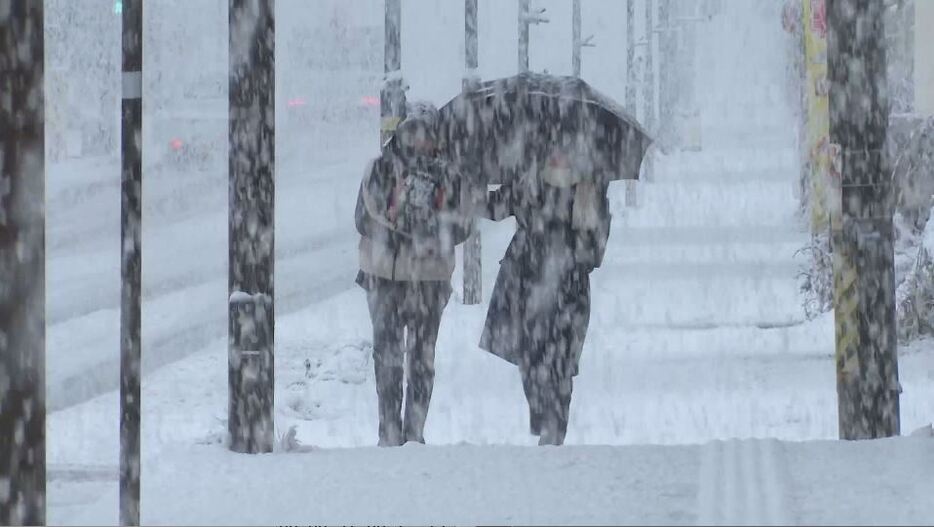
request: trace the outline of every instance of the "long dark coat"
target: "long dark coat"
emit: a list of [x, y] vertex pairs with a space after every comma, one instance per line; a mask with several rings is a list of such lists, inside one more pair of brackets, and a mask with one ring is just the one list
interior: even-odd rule
[[594, 228], [577, 229], [572, 220], [576, 187], [561, 188], [525, 181], [505, 185], [490, 193], [487, 215], [490, 219], [499, 220], [509, 216], [516, 216], [517, 230], [503, 258], [492, 295], [480, 344], [481, 348], [521, 367], [532, 362], [550, 361], [567, 375], [576, 375], [590, 316], [590, 272], [601, 264], [609, 234], [611, 217], [606, 196], [606, 183], [596, 185], [596, 211], [598, 220]]

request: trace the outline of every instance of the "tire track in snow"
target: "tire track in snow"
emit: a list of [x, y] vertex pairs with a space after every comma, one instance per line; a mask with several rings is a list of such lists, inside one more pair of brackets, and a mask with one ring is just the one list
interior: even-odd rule
[[787, 525], [792, 524], [783, 461], [783, 447], [776, 439], [761, 440], [743, 440], [713, 441], [702, 447], [698, 499], [698, 525]]

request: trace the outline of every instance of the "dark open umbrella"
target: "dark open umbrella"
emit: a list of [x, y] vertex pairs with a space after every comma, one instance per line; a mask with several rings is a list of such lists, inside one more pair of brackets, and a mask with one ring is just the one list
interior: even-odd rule
[[458, 166], [462, 172], [485, 183], [503, 183], [518, 175], [535, 161], [541, 163], [552, 149], [560, 148], [580, 162], [580, 168], [584, 175], [603, 180], [638, 179], [640, 166], [652, 139], [636, 120], [614, 101], [596, 90], [579, 78], [528, 73], [515, 76], [484, 82], [454, 98], [440, 109], [442, 155]]

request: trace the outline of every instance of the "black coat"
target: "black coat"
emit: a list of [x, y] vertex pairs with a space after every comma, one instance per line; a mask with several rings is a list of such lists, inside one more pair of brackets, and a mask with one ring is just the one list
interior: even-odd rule
[[590, 296], [589, 273], [601, 264], [609, 234], [611, 218], [605, 184], [597, 186], [597, 226], [589, 229], [576, 228], [572, 220], [572, 214], [576, 187], [560, 188], [519, 182], [505, 185], [490, 193], [487, 216], [497, 221], [508, 216], [516, 216], [517, 230], [503, 258], [491, 298], [480, 347], [520, 367], [532, 361], [538, 362], [542, 357], [570, 375], [576, 375], [590, 317]]

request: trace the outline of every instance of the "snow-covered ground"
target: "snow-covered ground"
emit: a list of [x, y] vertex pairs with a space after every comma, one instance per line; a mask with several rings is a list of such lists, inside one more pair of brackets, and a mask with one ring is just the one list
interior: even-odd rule
[[[292, 139], [283, 148], [277, 183], [276, 344], [276, 429], [281, 437], [293, 430], [303, 450], [258, 456], [230, 454], [223, 446], [227, 408], [226, 271], [226, 171], [183, 171], [154, 164], [144, 182], [143, 428], [142, 519], [145, 524], [294, 523], [672, 523], [932, 523], [934, 514], [934, 438], [910, 438], [858, 443], [838, 443], [832, 315], [805, 322], [796, 278], [803, 260], [794, 255], [808, 237], [794, 218], [797, 169], [793, 122], [778, 90], [784, 73], [778, 3], [730, 2], [699, 38], [697, 79], [704, 150], [656, 156], [652, 182], [639, 183], [638, 208], [625, 208], [622, 183], [612, 189], [613, 226], [606, 261], [593, 276], [593, 314], [572, 404], [567, 448], [531, 448], [524, 397], [515, 368], [477, 349], [486, 307], [462, 305], [460, 268], [454, 273], [455, 294], [444, 313], [437, 351], [435, 388], [426, 430], [428, 446], [378, 450], [370, 325], [363, 293], [351, 283], [357, 270], [352, 208], [363, 164], [374, 150], [376, 122], [350, 123], [340, 131], [324, 127], [309, 141]], [[48, 378], [51, 412], [48, 417], [49, 522], [55, 524], [114, 524], [117, 519], [119, 259], [119, 190], [116, 160], [99, 158], [49, 166]], [[924, 341], [900, 352], [902, 431], [907, 433], [934, 420], [934, 345]], [[456, 42], [428, 50], [429, 43], [404, 34], [403, 45], [413, 94], [441, 101], [459, 88]], [[506, 24], [491, 15], [481, 2], [481, 60], [487, 77], [510, 73], [514, 65], [514, 13]], [[487, 299], [514, 224], [483, 222], [483, 297]], [[585, 59], [585, 77], [614, 97], [621, 98], [617, 56], [603, 40]], [[408, 1], [405, 16], [437, 17], [436, 25], [410, 23], [424, 37], [461, 33], [463, 22], [447, 13], [454, 2]], [[571, 46], [533, 48], [533, 68], [550, 67]], [[622, 2], [606, 0], [585, 14], [585, 23], [602, 28], [594, 13], [620, 17]], [[559, 27], [557, 14], [551, 27], [534, 29], [533, 40]], [[542, 0], [551, 13], [564, 13], [558, 2]], [[381, 1], [368, 4], [380, 18]], [[620, 37], [616, 23], [606, 39]], [[451, 60], [430, 62], [446, 52]]]
[[[929, 469], [934, 460], [934, 438], [901, 438], [870, 442], [781, 442], [774, 440], [717, 441], [703, 446], [578, 446], [536, 449], [510, 446], [473, 446], [338, 449], [244, 457], [213, 446], [180, 446], [144, 463], [142, 523], [154, 525], [373, 524], [419, 525], [432, 524], [482, 525], [486, 524], [581, 525], [615, 524], [662, 525], [925, 525], [934, 517], [934, 480]], [[84, 488], [96, 487], [99, 494], [85, 493], [92, 503], [53, 503], [51, 521], [81, 524], [116, 522], [116, 485], [91, 480]], [[102, 479], [102, 473], [64, 472], [48, 486], [51, 495], [71, 485], [64, 477]]]
[[[740, 477], [788, 486], [781, 518], [831, 522], [840, 519], [814, 492], [824, 473], [801, 472], [769, 457], [766, 465], [784, 467], [794, 478], [746, 473], [764, 469], [735, 452], [750, 449], [793, 451], [801, 467], [846, 465], [855, 479], [863, 473], [846, 460], [863, 457], [863, 449], [899, 450], [904, 443], [904, 478], [883, 478], [884, 484], [917, 491], [901, 480], [928, 481], [934, 470], [934, 443], [894, 442], [875, 447], [748, 443], [699, 447], [632, 447], [650, 444], [687, 445], [734, 438], [777, 438], [790, 441], [830, 440], [836, 437], [836, 404], [832, 317], [802, 323], [796, 288], [794, 202], [788, 181], [775, 180], [772, 199], [724, 216], [722, 208], [701, 206], [693, 193], [727, 188], [741, 205], [754, 201], [761, 187], [744, 184], [706, 152], [658, 159], [656, 183], [642, 186], [640, 209], [620, 209], [604, 267], [593, 276], [594, 314], [571, 410], [569, 445], [622, 445], [616, 450], [582, 448], [544, 462], [537, 454], [496, 446], [481, 463], [482, 451], [458, 445], [531, 445], [523, 396], [515, 368], [476, 349], [486, 308], [460, 304], [457, 293], [446, 311], [438, 344], [436, 386], [426, 432], [429, 447], [397, 454], [370, 451], [377, 433], [369, 322], [362, 291], [354, 288], [277, 320], [276, 430], [281, 436], [294, 426], [299, 442], [319, 449], [300, 457], [273, 455], [270, 462], [240, 461], [223, 451], [227, 398], [226, 339], [219, 337], [201, 351], [149, 374], [143, 384], [144, 522], [193, 522], [332, 521], [379, 519], [425, 523], [437, 518], [488, 521], [573, 522], [651, 521], [683, 523], [709, 517], [727, 522], [777, 508], [743, 480], [726, 480], [705, 464], [720, 463]], [[115, 505], [118, 400], [115, 391], [49, 416], [50, 518], [57, 523], [103, 522], [115, 513], [105, 504]], [[363, 474], [415, 474], [423, 484], [436, 474], [466, 472], [431, 496], [445, 501], [445, 492], [476, 487], [469, 499], [445, 517], [415, 504], [410, 510], [377, 508], [383, 515], [353, 507], [327, 493], [344, 485], [375, 494]], [[901, 354], [902, 426], [907, 433], [934, 418], [934, 356], [924, 344]], [[582, 477], [588, 466], [619, 467], [589, 477], [633, 489], [631, 501], [640, 507], [603, 507], [609, 489], [596, 494], [579, 485], [581, 508], [539, 509], [526, 505], [563, 491], [547, 482]], [[499, 466], [496, 455], [516, 459], [512, 478], [540, 479], [542, 488], [524, 487], [525, 505], [476, 513], [467, 505], [503, 495], [497, 489], [510, 482], [490, 473], [495, 483], [480, 478], [478, 466]], [[512, 224], [484, 224], [484, 287], [488, 294]], [[277, 489], [292, 488], [288, 470], [306, 478], [308, 509], [281, 510]], [[269, 495], [269, 509], [242, 511], [234, 487], [246, 479], [274, 487], [247, 487]], [[922, 524], [929, 509], [891, 509], [876, 518]], [[197, 510], [196, 503], [213, 495], [225, 506]], [[695, 506], [698, 495], [711, 493], [722, 503]], [[172, 466], [206, 478], [174, 479]], [[673, 225], [661, 206], [684, 211]], [[358, 453], [362, 464], [332, 469]], [[745, 173], [760, 174], [751, 161], [737, 164]], [[409, 494], [419, 489], [387, 481], [387, 485]], [[638, 461], [644, 455], [669, 461], [654, 464]], [[334, 509], [313, 508], [315, 495]], [[641, 509], [650, 495], [660, 510]], [[698, 168], [713, 165], [722, 179]], [[620, 458], [608, 466], [601, 456]]]

